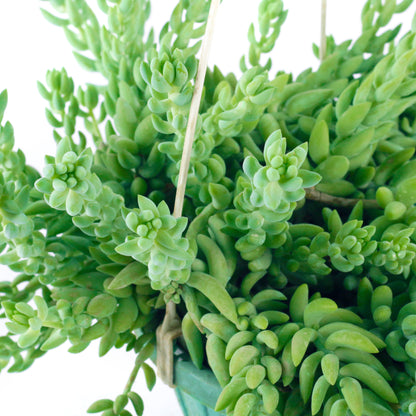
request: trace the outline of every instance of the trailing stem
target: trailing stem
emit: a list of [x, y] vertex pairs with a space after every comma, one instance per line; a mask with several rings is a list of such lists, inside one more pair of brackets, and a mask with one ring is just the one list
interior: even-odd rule
[[305, 189], [306, 195], [306, 199], [322, 203], [327, 205], [341, 207], [352, 207], [356, 205], [361, 200], [365, 208], [370, 209], [382, 209], [379, 205], [376, 200], [368, 199], [351, 198], [347, 198], [339, 197], [323, 193], [319, 191], [313, 187]]

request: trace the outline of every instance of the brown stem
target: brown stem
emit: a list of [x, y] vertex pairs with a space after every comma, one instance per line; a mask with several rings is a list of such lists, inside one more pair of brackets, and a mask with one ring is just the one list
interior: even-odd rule
[[370, 209], [382, 209], [379, 205], [376, 200], [370, 199], [348, 198], [339, 197], [323, 193], [319, 191], [313, 187], [305, 189], [306, 194], [305, 197], [310, 200], [322, 203], [327, 205], [341, 207], [352, 207], [356, 205], [361, 200], [365, 208]]

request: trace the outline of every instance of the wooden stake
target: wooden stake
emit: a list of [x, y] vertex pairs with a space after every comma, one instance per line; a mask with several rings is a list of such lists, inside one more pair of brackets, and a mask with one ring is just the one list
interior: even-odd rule
[[327, 0], [321, 0], [321, 31], [320, 46], [319, 50], [320, 54], [320, 60], [323, 61], [326, 56], [327, 43], [326, 34], [326, 26], [327, 4]]
[[[196, 77], [194, 90], [190, 108], [181, 161], [176, 194], [173, 216], [177, 218], [181, 217], [183, 208], [187, 179], [195, 133], [197, 123], [205, 76], [208, 64], [208, 59], [213, 37], [215, 20], [220, 3], [220, 0], [212, 0], [208, 17], [205, 35], [202, 43], [201, 54]], [[159, 376], [165, 384], [174, 387], [173, 373], [174, 371], [173, 341], [181, 335], [181, 322], [176, 312], [176, 306], [171, 300], [166, 306], [166, 310], [163, 323], [158, 328], [156, 333], [157, 337], [157, 370]]]
[[173, 215], [179, 218], [182, 214], [186, 185], [190, 162], [192, 148], [201, 99], [208, 62], [209, 53], [213, 38], [215, 18], [220, 4], [220, 0], [212, 0], [208, 18], [205, 36], [202, 44], [200, 60], [196, 77], [195, 86], [190, 109], [184, 143], [176, 194], [175, 199], [175, 203]]

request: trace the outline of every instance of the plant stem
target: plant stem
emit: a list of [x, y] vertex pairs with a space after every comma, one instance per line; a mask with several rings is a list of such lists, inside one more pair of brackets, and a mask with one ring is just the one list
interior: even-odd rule
[[347, 198], [339, 197], [323, 193], [319, 191], [313, 187], [305, 189], [306, 194], [305, 197], [307, 199], [318, 202], [328, 205], [342, 207], [352, 207], [356, 205], [361, 200], [365, 208], [370, 209], [382, 209], [379, 205], [376, 200], [368, 199], [351, 198]]
[[131, 372], [126, 385], [124, 389], [123, 394], [126, 394], [131, 391], [131, 389], [137, 377], [138, 372], [142, 364], [142, 360], [140, 359], [140, 355], [139, 355], [136, 357], [135, 364], [132, 371]]
[[89, 114], [91, 118], [93, 126], [95, 130], [95, 134], [92, 136], [99, 140], [94, 140], [94, 143], [97, 148], [99, 148], [103, 146], [104, 142], [103, 138], [99, 129], [98, 123], [94, 113], [92, 110], [89, 110]]

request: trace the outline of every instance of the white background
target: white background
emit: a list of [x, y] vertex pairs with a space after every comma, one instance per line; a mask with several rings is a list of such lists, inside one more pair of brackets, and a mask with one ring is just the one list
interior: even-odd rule
[[[65, 67], [78, 85], [93, 80], [92, 76], [79, 69], [61, 29], [53, 26], [44, 20], [38, 8], [47, 2], [32, 0], [0, 0], [0, 91], [7, 87], [9, 94], [9, 104], [5, 119], [10, 120], [15, 127], [16, 145], [24, 151], [30, 164], [42, 170], [44, 154], [54, 154], [54, 143], [49, 126], [45, 120], [44, 113], [45, 101], [37, 94], [36, 81], [43, 80], [48, 69]], [[0, 376], [0, 414], [10, 416], [78, 416], [83, 415], [91, 402], [101, 398], [115, 398], [123, 389], [133, 363], [134, 355], [120, 350], [112, 351], [103, 358], [98, 358], [98, 347], [95, 343], [86, 351], [77, 355], [69, 354], [64, 346], [50, 352], [39, 360], [26, 372], [19, 374], [9, 374], [4, 371]], [[275, 70], [281, 69], [297, 73], [310, 66], [316, 67], [317, 62], [311, 51], [311, 44], [319, 41], [319, 12], [320, 0], [286, 0], [289, 14], [273, 55]], [[215, 63], [224, 71], [237, 71], [239, 59], [247, 48], [246, 33], [250, 22], [256, 18], [259, 0], [224, 0], [218, 18], [210, 65]], [[356, 37], [360, 29], [360, 9], [365, 0], [328, 0], [328, 32], [334, 34], [337, 41]], [[181, 414], [172, 391], [158, 382], [152, 393], [148, 393], [141, 374], [134, 387], [144, 398], [146, 406], [145, 416], [177, 416]], [[151, 24], [158, 28], [165, 22], [175, 4], [175, 0], [154, 0]], [[396, 23], [403, 21], [404, 30], [408, 31], [415, 7], [395, 19]], [[0, 280], [7, 279], [7, 274], [2, 268]]]

